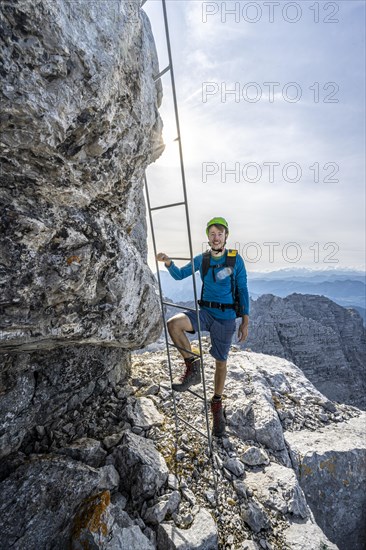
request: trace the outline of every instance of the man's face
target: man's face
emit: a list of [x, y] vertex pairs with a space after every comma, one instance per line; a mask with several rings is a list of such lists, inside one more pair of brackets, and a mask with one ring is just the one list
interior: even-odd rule
[[209, 243], [212, 249], [214, 250], [218, 250], [224, 247], [226, 239], [226, 233], [224, 228], [222, 229], [214, 225], [209, 228], [208, 235]]

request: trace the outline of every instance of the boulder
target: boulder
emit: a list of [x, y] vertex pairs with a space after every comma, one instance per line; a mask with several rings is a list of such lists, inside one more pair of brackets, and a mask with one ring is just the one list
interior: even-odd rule
[[111, 538], [109, 539], [107, 549], [110, 550], [130, 550], [134, 549], [143, 550], [155, 550], [155, 546], [144, 534], [139, 526], [134, 525], [129, 527], [119, 529], [115, 529]]
[[156, 525], [160, 523], [165, 519], [168, 514], [172, 515], [177, 509], [181, 501], [181, 497], [179, 491], [173, 491], [172, 493], [164, 495], [158, 499], [158, 502], [151, 507], [147, 509], [147, 510], [144, 516], [144, 522], [151, 524]]
[[96, 440], [89, 438], [82, 438], [75, 441], [67, 447], [62, 448], [58, 450], [58, 453], [66, 455], [74, 459], [94, 467], [100, 467], [103, 463], [107, 454], [107, 453], [102, 447], [100, 442]]
[[256, 466], [270, 463], [267, 453], [263, 449], [256, 447], [252, 446], [247, 448], [241, 457], [241, 461], [245, 464], [251, 466]]
[[202, 507], [188, 529], [181, 529], [175, 526], [173, 522], [167, 523], [161, 523], [158, 528], [158, 547], [167, 550], [218, 550], [218, 538], [216, 525], [210, 513]]
[[365, 438], [366, 412], [360, 416], [341, 423], [324, 427], [315, 433], [306, 429], [299, 432], [286, 432], [286, 441], [290, 449], [294, 466], [308, 503], [313, 512], [317, 522], [328, 538], [342, 550], [363, 550], [366, 540], [366, 532], [364, 528], [366, 524], [366, 445]]
[[148, 429], [154, 426], [162, 426], [164, 419], [163, 415], [159, 413], [152, 400], [146, 397], [142, 397], [138, 398], [130, 397], [127, 402], [126, 415], [129, 422], [134, 426], [139, 427], [144, 429]]
[[250, 500], [246, 504], [241, 506], [241, 515], [243, 520], [250, 528], [253, 532], [257, 533], [263, 529], [269, 528], [270, 524], [270, 520], [263, 506], [258, 502], [254, 500]]
[[[291, 550], [340, 550], [338, 546], [332, 543], [326, 536], [318, 525], [310, 518], [302, 520], [293, 518], [289, 520], [289, 527], [285, 530], [284, 535], [285, 541]], [[344, 550], [352, 548], [351, 546], [346, 546]]]
[[3, 368], [1, 375], [3, 389], [0, 398], [0, 459], [19, 448], [26, 434], [38, 425], [49, 427], [63, 415], [78, 408], [82, 411], [86, 400], [100, 392], [100, 382], [104, 387], [108, 386], [112, 388], [126, 380], [129, 370], [129, 354], [121, 349], [92, 346], [67, 346], [67, 347], [24, 353], [3, 354]]
[[116, 489], [119, 483], [119, 477], [114, 467], [110, 465], [96, 469], [66, 457], [47, 455], [43, 455], [33, 457], [14, 471], [11, 475], [0, 484], [0, 518], [2, 543], [6, 543], [6, 548], [15, 547], [20, 550], [35, 550], [41, 548], [53, 548], [57, 550], [62, 550], [68, 547], [73, 519], [77, 508], [89, 499], [91, 495]]
[[[253, 440], [273, 450], [278, 451], [285, 449], [282, 427], [281, 423], [273, 403], [270, 389], [265, 378], [258, 369], [248, 363], [243, 364], [237, 354], [234, 357], [238, 360], [232, 359], [228, 371], [228, 380], [227, 385], [230, 389], [230, 381], [232, 380], [236, 388], [232, 399], [228, 400], [226, 408], [226, 414], [228, 425], [237, 436], [244, 440], [248, 439]], [[248, 375], [250, 371], [251, 377], [252, 392], [248, 395], [247, 393], [248, 389], [245, 384], [245, 379]], [[244, 381], [240, 387], [236, 382], [240, 380]], [[246, 371], [242, 370], [245, 366]]]
[[167, 480], [169, 472], [163, 457], [156, 449], [153, 442], [137, 435], [132, 433], [126, 432], [123, 437], [121, 443], [115, 448], [112, 454], [108, 457], [107, 461], [114, 464], [121, 477], [120, 489], [130, 493], [133, 503], [138, 507], [142, 506], [143, 502], [153, 497], [158, 490], [164, 485]]
[[272, 462], [266, 467], [265, 471], [247, 471], [245, 479], [246, 488], [251, 490], [260, 503], [266, 507], [284, 514], [289, 514], [303, 518], [309, 517], [309, 512], [304, 494], [300, 487], [294, 470]]

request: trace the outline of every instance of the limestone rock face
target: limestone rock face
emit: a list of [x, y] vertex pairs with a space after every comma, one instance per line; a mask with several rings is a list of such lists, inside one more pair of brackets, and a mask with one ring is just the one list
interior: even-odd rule
[[161, 122], [157, 111], [162, 91], [151, 78], [159, 71], [149, 21], [136, 1], [68, 2], [64, 0], [21, 1], [1, 3], [2, 39], [1, 43], [2, 107], [1, 166], [1, 314], [2, 320], [0, 344], [5, 350], [31, 350], [69, 344], [88, 343], [133, 348], [153, 339], [161, 330], [155, 280], [146, 264], [146, 233], [142, 184], [144, 169], [162, 152]]
[[365, 439], [366, 413], [358, 417], [350, 419], [345, 423], [324, 427], [314, 438], [314, 433], [307, 431], [287, 433], [286, 438], [301, 486], [322, 530], [342, 549], [351, 548], [355, 550], [363, 550], [366, 538], [366, 530], [362, 526], [366, 526], [366, 458]]
[[[111, 391], [117, 384], [125, 381], [128, 371], [128, 355], [124, 350], [97, 346], [69, 346], [59, 349], [7, 354], [2, 357], [3, 361], [1, 375], [2, 396], [0, 393], [0, 459], [18, 449], [22, 443], [25, 436], [36, 426], [42, 426], [50, 435], [50, 430], [55, 430], [59, 418], [67, 413], [72, 414], [75, 409], [79, 409], [79, 418], [82, 422], [82, 412], [85, 401], [95, 398], [104, 391]], [[71, 429], [78, 418], [70, 417]], [[84, 435], [82, 430], [80, 436]]]
[[342, 307], [324, 296], [295, 294], [280, 298], [267, 293], [251, 303], [251, 321], [248, 339], [244, 346], [252, 350], [286, 358], [301, 368], [305, 375], [320, 391], [330, 399], [354, 405], [362, 409], [366, 409], [366, 333], [361, 317], [355, 310]]
[[161, 99], [161, 84], [155, 84], [152, 76], [158, 72], [158, 63], [149, 21], [136, 1], [70, 2], [66, 0], [20, 0], [16, 2], [2, 2], [0, 8], [1, 27], [0, 56], [1, 87], [0, 196], [0, 457], [17, 450], [36, 426], [46, 431], [44, 447], [51, 441], [59, 417], [69, 411], [75, 414], [64, 428], [69, 438], [88, 435], [82, 421], [84, 402], [95, 399], [104, 391], [113, 391], [128, 375], [130, 350], [153, 340], [161, 332], [160, 308], [155, 281], [147, 265], [145, 210], [142, 188], [145, 167], [158, 157], [163, 148], [161, 136], [162, 125], [158, 110]]
[[21, 550], [41, 548], [53, 548], [61, 550], [68, 547], [70, 533], [69, 524], [78, 506], [94, 492], [117, 489], [119, 477], [112, 464], [99, 469], [95, 469], [66, 457], [48, 457], [35, 457], [21, 466], [10, 476], [0, 484], [1, 540], [1, 548], [15, 547]]

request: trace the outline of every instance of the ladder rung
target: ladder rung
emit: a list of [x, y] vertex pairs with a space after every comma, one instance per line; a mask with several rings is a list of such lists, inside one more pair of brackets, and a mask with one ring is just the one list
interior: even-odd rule
[[190, 390], [189, 388], [185, 391], [187, 391], [193, 395], [194, 395], [204, 401], [205, 401], [205, 398], [201, 395], [192, 390]]
[[153, 80], [156, 81], [160, 79], [165, 73], [169, 71], [171, 67], [170, 66], [169, 64], [168, 66], [159, 73], [157, 75], [153, 76]]
[[177, 257], [169, 257], [170, 260], [177, 260], [188, 261], [192, 261], [191, 258]]
[[173, 307], [185, 310], [188, 310], [196, 312], [196, 309], [194, 308], [187, 307], [172, 303], [163, 301], [163, 303], [164, 305]]
[[178, 415], [177, 414], [177, 418], [185, 424], [189, 426], [197, 432], [207, 439], [209, 439], [207, 435], [188, 422]]
[[198, 352], [198, 354], [192, 351], [181, 347], [176, 345], [176, 344], [169, 342], [168, 341], [168, 345], [175, 348], [179, 350], [185, 351], [192, 354], [194, 356], [201, 358], [201, 356]]
[[150, 209], [152, 211], [167, 208], [178, 206], [184, 205], [187, 204], [183, 201], [184, 202], [172, 203], [167, 205], [157, 206], [159, 207], [154, 207]]

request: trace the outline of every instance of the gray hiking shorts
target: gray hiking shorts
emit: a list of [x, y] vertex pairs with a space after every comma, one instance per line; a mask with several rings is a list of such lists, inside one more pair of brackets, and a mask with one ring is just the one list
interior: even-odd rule
[[[235, 319], [216, 319], [205, 308], [199, 311], [201, 331], [206, 331], [210, 333], [211, 343], [210, 354], [216, 359], [220, 361], [226, 361], [228, 356], [233, 335], [234, 335], [236, 326]], [[194, 331], [189, 331], [193, 334], [198, 331], [197, 322], [197, 317], [196, 312], [187, 310], [186, 309], [183, 313], [189, 318], [192, 324]]]

